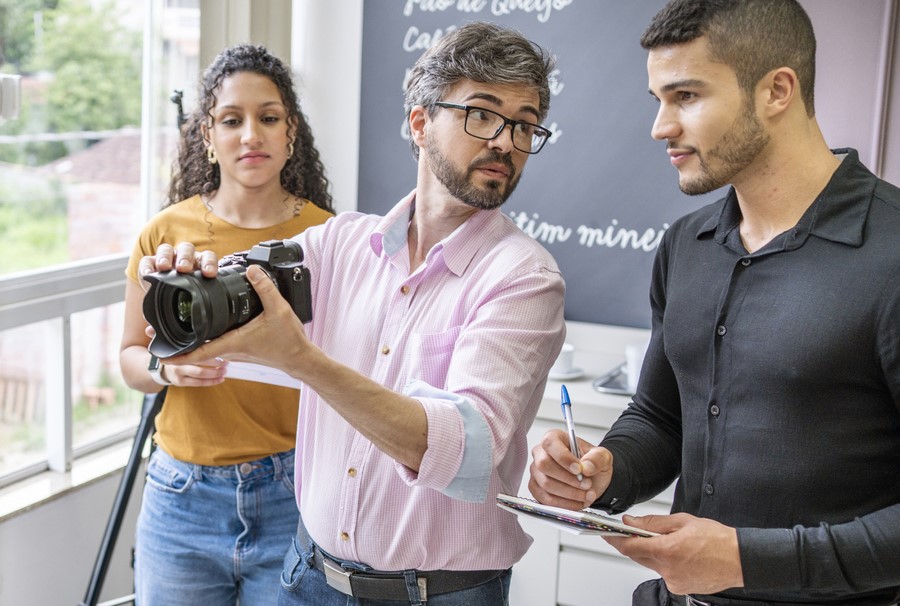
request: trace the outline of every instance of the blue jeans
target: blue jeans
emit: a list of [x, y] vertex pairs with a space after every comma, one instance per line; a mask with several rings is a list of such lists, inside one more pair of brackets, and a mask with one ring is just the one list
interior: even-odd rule
[[[278, 597], [277, 606], [407, 606], [420, 604], [412, 601], [377, 600], [354, 598], [338, 591], [327, 584], [324, 573], [316, 569], [312, 564], [313, 556], [312, 543], [307, 534], [301, 520], [290, 548], [284, 558], [284, 569], [281, 574], [281, 582], [282, 590]], [[491, 581], [472, 588], [428, 597], [426, 606], [508, 606], [511, 569]], [[348, 564], [348, 568], [354, 568], [362, 570], [371, 568], [360, 563], [337, 560], [340, 564]]]
[[295, 499], [293, 478], [294, 452], [290, 451], [247, 463], [227, 466], [200, 466], [177, 460], [157, 448], [149, 460], [142, 505], [137, 524], [135, 563], [136, 604], [140, 606], [211, 606], [234, 605], [239, 601], [241, 606], [270, 606], [275, 603], [279, 590], [279, 575], [285, 551], [295, 533], [299, 515]]

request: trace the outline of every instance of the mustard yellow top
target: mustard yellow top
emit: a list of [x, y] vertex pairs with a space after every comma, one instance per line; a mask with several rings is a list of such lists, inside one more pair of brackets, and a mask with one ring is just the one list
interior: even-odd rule
[[[189, 387], [169, 386], [163, 407], [156, 420], [155, 442], [166, 452], [179, 460], [202, 465], [228, 465], [257, 459], [278, 452], [286, 451], [295, 447], [299, 390], [244, 380], [227, 379], [221, 384], [210, 387]], [[220, 219], [206, 208], [198, 195], [164, 209], [152, 218], [141, 232], [126, 270], [127, 277], [137, 283], [137, 266], [142, 256], [155, 254], [158, 245], [164, 243], [177, 244], [183, 241], [193, 242], [199, 250], [212, 250], [219, 256], [245, 250], [265, 240], [290, 238], [311, 226], [323, 223], [333, 215], [307, 202], [298, 215], [278, 225], [259, 229], [240, 228]]]

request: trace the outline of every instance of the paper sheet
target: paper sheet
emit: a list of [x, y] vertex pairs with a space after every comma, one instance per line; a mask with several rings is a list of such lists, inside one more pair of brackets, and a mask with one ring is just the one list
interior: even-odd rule
[[280, 370], [265, 366], [246, 362], [229, 362], [226, 373], [226, 378], [260, 382], [275, 385], [299, 389], [302, 382]]

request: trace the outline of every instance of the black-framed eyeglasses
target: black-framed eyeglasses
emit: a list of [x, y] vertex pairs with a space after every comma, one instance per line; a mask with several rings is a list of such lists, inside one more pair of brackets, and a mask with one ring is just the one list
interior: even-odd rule
[[511, 128], [511, 135], [513, 146], [517, 149], [529, 154], [538, 154], [551, 135], [549, 130], [539, 125], [519, 120], [513, 120], [491, 110], [475, 106], [439, 101], [434, 104], [439, 107], [462, 110], [466, 112], [464, 131], [471, 136], [485, 140], [492, 140], [499, 136], [508, 124]]

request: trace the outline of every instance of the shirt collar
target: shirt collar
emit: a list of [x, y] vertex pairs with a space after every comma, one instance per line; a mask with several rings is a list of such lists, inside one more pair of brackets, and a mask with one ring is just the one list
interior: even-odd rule
[[[826, 186], [793, 229], [788, 248], [798, 248], [811, 235], [836, 242], [858, 247], [862, 245], [865, 224], [877, 181], [876, 177], [860, 162], [856, 149], [845, 148], [832, 150], [835, 155], [845, 156]], [[725, 243], [730, 232], [737, 228], [742, 216], [733, 186], [726, 196], [720, 212], [711, 216], [701, 227], [697, 233], [698, 238], [710, 232], [715, 232], [714, 239], [721, 244]]]
[[[438, 243], [429, 251], [426, 262], [439, 255], [449, 270], [457, 276], [461, 276], [490, 234], [496, 231], [492, 229], [493, 223], [502, 219], [501, 211], [496, 210], [481, 210], [475, 213], [450, 234]], [[414, 213], [416, 202], [416, 193], [414, 189], [380, 220], [370, 238], [370, 247], [377, 256], [393, 257], [399, 253], [407, 251], [409, 223]]]

